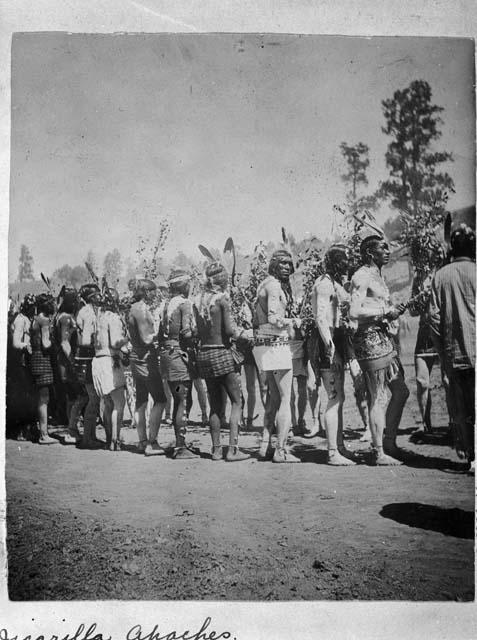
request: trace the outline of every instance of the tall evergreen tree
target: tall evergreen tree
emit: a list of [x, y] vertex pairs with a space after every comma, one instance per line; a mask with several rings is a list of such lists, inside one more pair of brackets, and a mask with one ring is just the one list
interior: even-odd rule
[[389, 199], [392, 206], [398, 209], [404, 228], [400, 238], [402, 243], [410, 247], [411, 259], [415, 269], [422, 275], [439, 264], [443, 256], [443, 251], [439, 237], [446, 213], [448, 194], [454, 190], [454, 184], [451, 176], [440, 168], [443, 163], [452, 161], [452, 154], [447, 151], [436, 151], [433, 144], [441, 137], [440, 125], [444, 123], [440, 115], [444, 109], [432, 103], [432, 93], [430, 85], [426, 81], [416, 80], [405, 89], [396, 91], [392, 98], [381, 102], [386, 123], [383, 132], [392, 138], [385, 156], [387, 166], [390, 171], [390, 178], [380, 185], [380, 195]]
[[18, 280], [21, 282], [34, 280], [33, 267], [33, 258], [28, 247], [26, 245], [22, 245], [20, 251], [19, 263]]
[[366, 209], [374, 209], [376, 206], [376, 197], [373, 195], [367, 195], [362, 193], [362, 187], [367, 186], [368, 182], [366, 171], [370, 164], [369, 155], [369, 147], [365, 144], [360, 142], [352, 146], [343, 141], [340, 146], [341, 152], [347, 163], [347, 172], [341, 175], [344, 182], [349, 186], [349, 190], [346, 195], [347, 199], [347, 204], [354, 213], [358, 213]]
[[444, 122], [439, 114], [445, 109], [432, 103], [432, 93], [430, 85], [423, 80], [413, 81], [407, 88], [395, 92], [392, 99], [384, 100], [382, 103], [386, 126], [382, 128], [383, 132], [392, 138], [385, 156], [387, 165], [390, 170], [390, 179], [382, 182], [380, 192], [390, 199], [392, 206], [416, 216], [424, 209], [441, 205], [446, 193], [454, 188], [453, 180], [447, 173], [438, 171], [439, 165], [452, 160], [452, 154], [446, 151], [434, 151], [431, 145], [440, 138], [441, 132], [438, 127]]

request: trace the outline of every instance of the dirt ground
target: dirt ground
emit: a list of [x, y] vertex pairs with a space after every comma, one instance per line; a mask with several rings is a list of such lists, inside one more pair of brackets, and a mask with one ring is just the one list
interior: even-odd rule
[[[210, 437], [206, 429], [190, 426], [188, 439], [201, 450], [201, 457], [191, 461], [176, 461], [166, 457], [145, 458], [135, 452], [136, 430], [124, 428], [124, 438], [129, 445], [122, 452], [86, 451], [60, 445], [47, 447], [13, 440], [6, 441], [7, 533], [10, 598], [14, 600], [126, 599], [295, 600], [472, 600], [474, 596], [474, 481], [451, 449], [446, 427], [448, 421], [438, 372], [432, 373], [434, 434], [423, 436], [416, 399], [412, 356], [409, 347], [402, 357], [411, 394], [403, 416], [397, 444], [414, 455], [401, 467], [381, 468], [370, 466], [369, 445], [360, 441], [359, 420], [348, 378], [345, 411], [346, 444], [361, 462], [355, 467], [333, 468], [326, 465], [326, 441], [322, 438], [292, 438], [292, 448], [303, 464], [281, 465], [256, 460], [263, 413], [252, 430], [244, 431], [239, 444], [253, 455], [249, 460], [234, 464], [210, 461]], [[163, 426], [159, 438], [163, 446], [173, 443], [173, 429]]]

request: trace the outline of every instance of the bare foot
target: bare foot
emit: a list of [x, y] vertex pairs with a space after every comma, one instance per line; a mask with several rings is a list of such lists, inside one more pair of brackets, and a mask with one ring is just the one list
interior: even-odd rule
[[403, 450], [402, 450], [395, 445], [396, 444], [388, 445], [384, 444], [384, 453], [393, 458], [395, 458], [399, 460], [402, 459], [403, 455]]
[[275, 450], [272, 460], [272, 462], [277, 463], [301, 463], [301, 460], [290, 452], [283, 448], [278, 448], [278, 446]]
[[44, 445], [58, 444], [60, 442], [55, 438], [53, 438], [47, 434], [42, 434], [39, 439], [39, 444]]
[[328, 457], [327, 464], [333, 466], [354, 466], [356, 463], [352, 460], [346, 457], [337, 451], [332, 451], [328, 453]]
[[259, 450], [258, 455], [258, 459], [261, 461], [268, 461], [272, 460], [274, 454], [274, 450], [271, 444], [264, 444], [262, 443]]
[[146, 446], [144, 450], [144, 455], [146, 456], [165, 455], [165, 450], [155, 441], [156, 442], [148, 443]]
[[401, 461], [394, 458], [389, 455], [383, 453], [377, 456], [376, 457], [376, 465], [379, 466], [396, 466], [403, 465]]

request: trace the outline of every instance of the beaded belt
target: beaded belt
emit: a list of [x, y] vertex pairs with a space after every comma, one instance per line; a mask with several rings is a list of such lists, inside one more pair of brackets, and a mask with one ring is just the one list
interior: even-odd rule
[[199, 351], [207, 350], [212, 349], [224, 349], [228, 348], [224, 345], [203, 345], [199, 347]]
[[289, 344], [289, 340], [288, 336], [273, 336], [271, 337], [255, 337], [254, 342], [254, 346], [259, 346], [276, 347]]

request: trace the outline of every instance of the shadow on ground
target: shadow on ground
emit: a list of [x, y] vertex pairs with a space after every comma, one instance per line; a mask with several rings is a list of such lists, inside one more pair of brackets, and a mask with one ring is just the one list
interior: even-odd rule
[[448, 509], [435, 506], [418, 503], [392, 503], [384, 506], [380, 512], [381, 516], [412, 527], [439, 532], [445, 535], [459, 538], [470, 539], [474, 539], [474, 513], [457, 508]]

